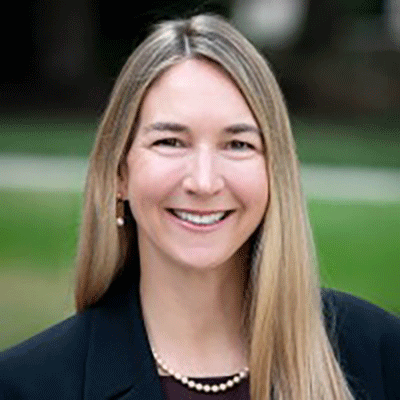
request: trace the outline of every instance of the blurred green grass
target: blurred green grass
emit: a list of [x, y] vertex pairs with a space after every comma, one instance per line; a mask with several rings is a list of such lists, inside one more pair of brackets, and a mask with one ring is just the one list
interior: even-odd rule
[[[73, 310], [72, 290], [73, 262], [78, 234], [82, 194], [66, 192], [38, 192], [2, 189], [0, 193], [1, 208], [0, 213], [0, 258], [2, 273], [0, 288], [0, 350], [26, 338], [69, 315]], [[326, 201], [309, 200], [308, 205], [320, 262], [323, 285], [354, 293], [400, 315], [400, 204]]]
[[322, 285], [339, 289], [357, 295], [396, 313], [400, 315], [400, 203], [375, 203], [322, 201], [310, 200], [308, 204], [311, 224], [317, 251]]
[[0, 349], [5, 348], [24, 339], [71, 314], [73, 310], [73, 263], [79, 227], [81, 201], [82, 193], [60, 192], [45, 192], [22, 190], [9, 190], [1, 189], [0, 194], [0, 230], [1, 234], [0, 247], [1, 278], [0, 283]]
[[45, 273], [69, 267], [74, 256], [76, 243], [79, 227], [79, 215], [82, 195], [78, 193], [66, 192], [46, 192], [22, 190], [0, 190], [0, 201], [2, 206], [0, 210], [0, 230], [1, 234], [0, 249], [0, 258], [2, 262], [2, 272], [8, 269], [23, 268], [25, 263], [29, 263], [29, 269], [37, 269]]

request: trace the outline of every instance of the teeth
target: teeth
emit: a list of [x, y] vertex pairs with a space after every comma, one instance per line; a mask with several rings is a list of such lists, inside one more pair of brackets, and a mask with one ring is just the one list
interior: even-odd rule
[[208, 215], [204, 215], [192, 214], [187, 212], [175, 210], [173, 210], [173, 213], [181, 219], [184, 220], [189, 221], [195, 224], [212, 224], [222, 219], [226, 214], [226, 212], [219, 212], [212, 214]]

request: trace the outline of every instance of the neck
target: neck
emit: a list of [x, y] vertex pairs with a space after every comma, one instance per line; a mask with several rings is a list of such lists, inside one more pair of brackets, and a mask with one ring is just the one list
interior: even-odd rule
[[226, 265], [206, 271], [176, 266], [170, 266], [153, 261], [148, 263], [141, 259], [141, 269], [140, 294], [144, 318], [151, 345], [170, 367], [188, 376], [219, 376], [228, 375], [242, 369], [247, 363], [247, 348], [242, 324], [244, 287], [246, 282], [243, 264], [232, 260]]

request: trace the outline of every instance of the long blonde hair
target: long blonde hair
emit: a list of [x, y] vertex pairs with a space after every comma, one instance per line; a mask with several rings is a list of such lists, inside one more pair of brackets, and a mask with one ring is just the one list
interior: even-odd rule
[[85, 201], [77, 264], [76, 308], [79, 312], [99, 301], [123, 268], [139, 268], [135, 221], [120, 229], [115, 224], [117, 180], [133, 138], [137, 118], [141, 102], [150, 86], [166, 69], [187, 58], [198, 57], [216, 63], [230, 76], [242, 93], [260, 126], [264, 137], [270, 188], [270, 199], [264, 220], [253, 237], [248, 294], [250, 303], [247, 312], [249, 338], [251, 399], [256, 400], [348, 400], [353, 399], [326, 334], [321, 308], [321, 299], [309, 226], [300, 185], [299, 167], [287, 112], [280, 90], [272, 73], [264, 59], [247, 40], [230, 25], [218, 16], [200, 15], [187, 20], [170, 21], [158, 25], [154, 31], [135, 51], [127, 61], [116, 83], [99, 129], [97, 138], [90, 160], [85, 193]]

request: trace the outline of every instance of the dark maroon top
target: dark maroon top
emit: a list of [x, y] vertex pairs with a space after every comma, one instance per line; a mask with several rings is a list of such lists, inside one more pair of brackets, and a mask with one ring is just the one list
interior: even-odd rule
[[[249, 385], [249, 379], [247, 378], [242, 380], [239, 384], [235, 384], [232, 388], [228, 388], [227, 390], [216, 393], [210, 392], [206, 393], [191, 389], [176, 380], [170, 376], [160, 376], [161, 384], [166, 400], [250, 400]], [[195, 378], [196, 383], [208, 384], [211, 385], [224, 383], [234, 376], [229, 377], [207, 378]]]

